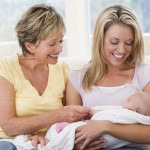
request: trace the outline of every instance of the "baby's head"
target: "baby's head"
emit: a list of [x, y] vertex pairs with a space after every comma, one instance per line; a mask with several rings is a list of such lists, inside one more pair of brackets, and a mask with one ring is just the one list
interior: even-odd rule
[[122, 108], [128, 109], [144, 115], [149, 116], [150, 116], [150, 106], [148, 104], [146, 99], [138, 97], [134, 97], [132, 96], [130, 97], [123, 103]]

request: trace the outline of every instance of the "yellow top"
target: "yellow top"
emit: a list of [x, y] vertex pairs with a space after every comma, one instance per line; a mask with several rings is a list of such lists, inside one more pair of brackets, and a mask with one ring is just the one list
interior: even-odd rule
[[[69, 73], [70, 69], [69, 65], [68, 64], [64, 62], [58, 63], [54, 65], [49, 64], [49, 77], [47, 86], [42, 96], [40, 96], [36, 89], [32, 86], [30, 82], [25, 78], [21, 68], [17, 54], [15, 54], [15, 55], [7, 57], [1, 58], [0, 61], [0, 76], [1, 76], [8, 80], [13, 86], [15, 90], [16, 111], [16, 115], [19, 117], [26, 116], [32, 116], [36, 115], [41, 114], [48, 111], [60, 108], [63, 106], [62, 103], [63, 94], [65, 89], [65, 85], [67, 80], [67, 74]], [[8, 138], [3, 131], [1, 127], [0, 130], [0, 137], [6, 138], [7, 137]], [[43, 129], [38, 132], [46, 131], [48, 129]]]

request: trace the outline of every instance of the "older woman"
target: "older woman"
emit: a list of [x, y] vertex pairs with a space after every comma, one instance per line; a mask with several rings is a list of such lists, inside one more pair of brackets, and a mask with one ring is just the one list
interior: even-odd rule
[[[73, 104], [82, 105], [87, 107], [91, 107], [99, 105], [122, 105], [126, 99], [132, 95], [132, 99], [136, 98], [143, 99], [149, 103], [150, 103], [150, 66], [142, 63], [143, 61], [144, 50], [142, 32], [138, 22], [133, 12], [128, 7], [121, 5], [113, 5], [104, 9], [100, 14], [96, 22], [93, 37], [92, 57], [91, 60], [82, 70], [74, 71], [69, 75], [69, 79], [67, 85], [66, 96], [67, 104]], [[121, 125], [117, 124], [107, 121], [89, 120], [86, 125], [79, 127], [76, 131], [76, 141], [75, 141], [77, 149], [84, 150], [82, 149], [88, 148], [94, 150], [106, 147], [104, 138], [98, 139], [100, 137], [104, 134], [110, 134], [115, 137], [128, 141], [136, 143], [150, 143], [150, 126], [140, 125], [141, 124], [125, 125]], [[135, 148], [130, 146], [120, 147], [120, 150], [125, 149], [133, 149], [140, 150], [139, 146]], [[102, 145], [95, 146], [93, 145], [98, 143], [102, 143]], [[95, 140], [95, 142], [90, 143]]]
[[[65, 31], [65, 26], [63, 20], [61, 16], [52, 6], [44, 4], [37, 4], [30, 7], [21, 18], [17, 24], [15, 29], [16, 29], [18, 39], [20, 46], [22, 49], [22, 54], [16, 54], [12, 56], [0, 59], [0, 104], [0, 138], [12, 138], [17, 135], [24, 134], [37, 134], [29, 139], [33, 141], [33, 146], [37, 146], [39, 142], [43, 147], [48, 141], [41, 136], [46, 132], [48, 127], [57, 122], [65, 121], [72, 122], [80, 120], [89, 115], [89, 109], [81, 106], [67, 106], [63, 107], [62, 100], [64, 98], [65, 84], [67, 79], [67, 75], [69, 71], [69, 66], [64, 62], [58, 64], [58, 59], [59, 55], [62, 51], [63, 34]], [[0, 142], [0, 149], [17, 149], [11, 143], [7, 142]]]

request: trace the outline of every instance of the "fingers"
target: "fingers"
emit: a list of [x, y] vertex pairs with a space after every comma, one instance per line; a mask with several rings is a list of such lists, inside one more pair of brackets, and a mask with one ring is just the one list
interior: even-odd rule
[[91, 116], [90, 109], [82, 106], [76, 105], [70, 105], [63, 107], [62, 111], [63, 117], [63, 121], [69, 122], [73, 122], [80, 121], [84, 119], [89, 118], [87, 119], [91, 118]]
[[41, 148], [42, 148], [48, 144], [49, 140], [45, 139], [47, 138], [42, 137], [40, 138], [39, 139], [39, 143], [41, 144]]
[[75, 132], [77, 133], [81, 131], [82, 127], [86, 126], [85, 125], [81, 125], [83, 126], [78, 127]]
[[96, 146], [104, 143], [107, 141], [103, 138], [101, 138], [96, 140], [95, 140], [91, 142], [88, 146], [88, 148], [94, 147], [98, 147]]
[[79, 138], [79, 137], [83, 135], [79, 132], [76, 132], [75, 135], [75, 139]]
[[41, 146], [41, 148], [47, 145], [49, 141], [49, 140], [44, 137], [35, 135], [36, 136], [32, 136], [27, 139], [26, 142], [31, 141], [32, 141], [32, 146], [36, 148], [37, 148], [39, 143]]
[[79, 150], [83, 143], [82, 141], [81, 143], [79, 143], [74, 145], [74, 149], [72, 150]]
[[90, 120], [91, 119], [93, 115], [90, 113], [88, 115], [83, 117], [83, 120]]
[[37, 148], [39, 142], [38, 138], [36, 138], [32, 140], [32, 146], [36, 148]]
[[86, 107], [84, 111], [86, 112], [83, 112], [83, 113], [84, 116], [82, 116], [88, 119], [89, 119], [94, 115], [91, 113], [91, 109], [87, 108]]
[[[81, 147], [80, 150], [84, 150], [86, 148], [86, 150], [99, 150], [107, 147], [106, 145], [101, 145], [98, 143], [98, 141], [94, 143], [93, 141], [93, 145], [97, 144], [96, 146], [90, 146], [90, 147], [88, 145], [90, 145], [89, 143], [91, 142], [90, 139], [86, 139]], [[101, 141], [103, 143], [104, 141]], [[91, 145], [92, 145], [92, 144]]]
[[84, 150], [82, 149], [86, 150], [84, 149], [89, 150], [100, 150], [107, 147], [105, 143], [106, 141], [107, 140], [102, 137], [101, 137], [97, 139], [96, 139], [93, 141], [92, 142], [89, 138], [85, 143], [85, 139], [81, 141], [80, 142], [75, 144], [74, 150]]
[[101, 149], [108, 147], [105, 145], [97, 145], [99, 146], [88, 148], [85, 149], [87, 150], [103, 150]]
[[84, 141], [84, 137], [83, 137], [81, 132], [78, 132], [81, 130], [77, 128], [78, 131], [76, 132], [75, 137], [75, 144], [77, 144], [81, 142], [83, 139]]
[[75, 109], [77, 110], [77, 114], [79, 118], [79, 120], [84, 119], [90, 119], [91, 117], [90, 109], [82, 106], [79, 106]]
[[79, 150], [84, 150], [86, 147], [90, 142], [90, 140], [88, 139], [86, 139], [83, 144]]
[[76, 129], [75, 132], [75, 139], [80, 138], [78, 137], [82, 136], [82, 132], [81, 131], [85, 126], [86, 125], [82, 125]]
[[37, 136], [31, 136], [24, 142], [32, 141], [32, 146], [36, 148], [37, 148], [39, 141], [38, 143], [38, 139]]
[[83, 139], [84, 141], [84, 138], [85, 137], [81, 136], [75, 140], [75, 144], [76, 144], [80, 143]]
[[32, 138], [30, 136], [29, 138], [25, 140], [25, 142], [32, 141]]
[[90, 113], [92, 117], [97, 111], [93, 109], [90, 109]]

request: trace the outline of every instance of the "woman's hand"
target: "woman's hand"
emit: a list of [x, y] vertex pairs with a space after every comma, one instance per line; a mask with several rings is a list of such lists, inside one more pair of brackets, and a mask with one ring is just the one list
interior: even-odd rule
[[60, 121], [62, 121], [69, 122], [69, 123], [83, 120], [88, 119], [90, 119], [92, 116], [90, 112], [92, 111], [89, 109], [89, 108], [78, 105], [67, 105], [69, 106], [65, 106], [62, 108], [61, 109], [59, 112], [62, 113], [59, 115], [63, 117], [62, 118]]
[[[102, 136], [102, 135], [107, 133], [107, 128], [109, 127], [110, 123], [109, 121], [104, 121], [94, 120], [90, 120], [85, 122], [88, 124], [79, 127], [76, 129], [75, 144], [77, 144], [83, 141], [84, 141], [80, 149], [81, 150], [82, 150], [88, 147], [89, 144], [96, 139], [97, 139]], [[103, 139], [99, 142], [105, 142], [107, 141]], [[103, 147], [106, 147], [106, 145], [103, 145]]]
[[28, 141], [32, 141], [32, 145], [33, 147], [38, 148], [38, 144], [41, 144], [41, 148], [47, 145], [49, 141], [49, 140], [45, 138], [45, 135], [44, 135], [38, 134], [40, 135], [31, 136], [25, 141], [27, 142]]
[[[102, 137], [100, 138], [99, 138], [91, 142], [86, 146], [86, 150], [99, 150], [105, 148], [106, 147], [105, 143], [103, 146], [104, 141], [105, 142], [107, 141]], [[83, 141], [79, 143], [74, 145], [74, 150], [81, 150], [82, 148], [82, 144], [83, 146], [84, 141]]]

